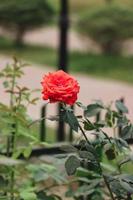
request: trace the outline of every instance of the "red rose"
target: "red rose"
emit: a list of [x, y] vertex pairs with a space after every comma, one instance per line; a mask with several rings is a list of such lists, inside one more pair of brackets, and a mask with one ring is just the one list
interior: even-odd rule
[[48, 75], [44, 75], [43, 79], [41, 83], [43, 87], [42, 93], [43, 95], [43, 99], [45, 100], [49, 100], [51, 104], [52, 103], [57, 102], [62, 102], [67, 104], [72, 105], [76, 102], [77, 98], [77, 95], [79, 92], [80, 87], [79, 87], [78, 83], [73, 77], [61, 70], [58, 71], [53, 73], [49, 73]]

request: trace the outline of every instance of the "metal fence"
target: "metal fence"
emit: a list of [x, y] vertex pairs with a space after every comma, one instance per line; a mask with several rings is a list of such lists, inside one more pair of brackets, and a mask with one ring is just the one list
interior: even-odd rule
[[[67, 142], [73, 143], [74, 139], [74, 133], [72, 129], [70, 127], [69, 131], [65, 132], [65, 127], [64, 125], [64, 130], [62, 132], [57, 130], [55, 130], [56, 138], [57, 143], [59, 144], [59, 142], [65, 142], [66, 140], [66, 136], [67, 138]], [[41, 118], [45, 119], [41, 121], [40, 126], [40, 139], [41, 141], [45, 141], [46, 140], [46, 136], [47, 132], [46, 122], [45, 118], [47, 117], [46, 114], [47, 107], [45, 106], [43, 106], [41, 110]], [[46, 154], [52, 154], [65, 153], [60, 149], [60, 145], [56, 146], [52, 145], [54, 146], [50, 149], [48, 149], [36, 150], [36, 154], [38, 152], [40, 154], [42, 150], [42, 155], [43, 153]], [[95, 120], [95, 122], [97, 122], [101, 120], [102, 112], [100, 112], [96, 115]], [[118, 129], [117, 128], [117, 133], [118, 137], [122, 137], [121, 136], [122, 127], [120, 125]], [[133, 144], [133, 138], [127, 140], [128, 144]], [[121, 102], [125, 102], [124, 101], [123, 97], [121, 100], [120, 98]], [[122, 115], [122, 112], [121, 113]], [[35, 151], [34, 152], [35, 154]]]

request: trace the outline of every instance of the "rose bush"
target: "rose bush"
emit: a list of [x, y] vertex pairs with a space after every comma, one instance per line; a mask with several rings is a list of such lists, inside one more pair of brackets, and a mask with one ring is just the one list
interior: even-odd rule
[[41, 82], [43, 87], [43, 91], [42, 92], [44, 101], [45, 100], [49, 100], [51, 102], [49, 103], [60, 102], [65, 103], [71, 105], [72, 105], [76, 102], [77, 98], [77, 95], [79, 91], [79, 87], [80, 88], [78, 83], [73, 77], [61, 70], [58, 71], [53, 73], [49, 73], [49, 74], [44, 76], [42, 82]]
[[[133, 200], [133, 180], [132, 169], [133, 153], [127, 142], [128, 141], [133, 138], [133, 124], [127, 117], [128, 109], [120, 100], [116, 100], [112, 110], [112, 102], [107, 106], [103, 104], [100, 100], [86, 106], [85, 106], [80, 102], [76, 102], [77, 96], [77, 92], [79, 92], [79, 87], [75, 79], [69, 79], [69, 75], [61, 71], [60, 71], [44, 77], [43, 88], [43, 99], [49, 99], [51, 104], [53, 102], [58, 102], [62, 103], [62, 108], [59, 116], [54, 118], [56, 119], [62, 120], [68, 124], [76, 132], [82, 134], [82, 138], [77, 145], [63, 146], [62, 149], [70, 154], [66, 159], [65, 166], [67, 174], [75, 177], [69, 182], [72, 182], [79, 187], [70, 187], [69, 191], [66, 194], [67, 197], [72, 197], [76, 200], [82, 199], [89, 200], [105, 200], [109, 199], [116, 200]], [[75, 115], [73, 109], [69, 106], [75, 103], [81, 110], [81, 114], [77, 116]], [[101, 112], [103, 112], [102, 116], [102, 120], [93, 120], [98, 119]], [[65, 75], [66, 78], [62, 77], [61, 74]], [[74, 99], [72, 97], [74, 93]]]

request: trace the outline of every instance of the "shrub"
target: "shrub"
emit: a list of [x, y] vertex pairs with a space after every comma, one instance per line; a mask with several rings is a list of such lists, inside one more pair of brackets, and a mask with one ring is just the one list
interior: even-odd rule
[[[75, 79], [66, 74], [62, 79], [62, 73], [58, 72], [49, 74], [44, 76], [42, 84], [43, 88], [43, 95], [47, 98], [42, 98], [49, 100], [49, 103], [58, 102], [62, 104], [62, 107], [59, 120], [66, 122], [76, 134], [81, 133], [82, 137], [76, 146], [68, 145], [63, 146], [62, 149], [70, 154], [66, 160], [65, 165], [66, 171], [69, 176], [74, 176], [70, 183], [79, 183], [77, 188], [71, 188], [66, 194], [67, 197], [72, 197], [76, 200], [80, 199], [99, 200], [103, 200], [107, 199], [114, 200], [131, 200], [133, 196], [133, 176], [128, 165], [132, 165], [133, 157], [133, 153], [128, 144], [127, 141], [131, 141], [133, 137], [133, 124], [127, 117], [128, 109], [121, 100], [116, 100], [114, 104], [104, 105], [99, 99], [93, 103], [85, 106], [80, 102], [73, 101], [73, 105], [78, 106], [81, 110], [80, 115], [76, 116], [73, 109], [70, 106], [69, 102], [64, 101], [63, 97], [73, 98], [69, 96], [71, 92], [76, 92], [78, 95], [77, 87], [70, 87], [75, 83]], [[102, 111], [102, 120], [98, 119], [101, 114]], [[109, 129], [113, 135], [110, 137]], [[59, 116], [56, 116], [55, 120], [57, 120]], [[93, 136], [93, 139], [89, 136]]]
[[133, 37], [133, 9], [131, 8], [111, 4], [109, 5], [103, 6], [99, 8], [99, 7], [96, 8], [82, 15], [82, 16], [79, 23], [80, 28], [82, 32], [90, 37], [98, 43], [101, 47], [103, 52], [109, 54], [111, 54], [120, 53], [121, 47], [121, 42], [122, 42], [127, 39]]
[[[26, 64], [19, 61], [15, 58], [13, 62], [1, 70], [0, 71], [0, 79], [2, 79], [3, 84], [5, 92], [9, 95], [9, 105], [6, 105], [0, 102], [0, 200], [40, 200], [44, 199], [51, 200], [61, 200], [60, 195], [55, 195], [52, 189], [56, 186], [66, 183], [65, 175], [59, 170], [56, 164], [46, 164], [44, 161], [40, 162], [37, 157], [33, 160], [26, 160], [30, 157], [32, 150], [35, 146], [38, 147], [47, 146], [47, 142], [40, 142], [39, 138], [35, 133], [32, 127], [33, 122], [27, 111], [29, 105], [36, 105], [38, 98], [33, 97], [35, 92], [38, 90], [31, 90], [26, 86], [19, 85], [19, 80], [24, 75], [23, 68], [27, 66]], [[22, 161], [20, 158], [24, 158], [27, 159]]]
[[18, 0], [13, 0], [7, 1], [9, 0], [4, 1], [4, 2], [0, 0], [0, 22], [1, 26], [3, 26], [7, 29], [15, 28], [15, 42], [17, 45], [21, 45], [23, 41], [23, 37], [25, 33], [27, 30], [35, 28], [41, 26], [41, 25], [49, 23], [50, 17], [52, 17], [54, 13], [54, 10], [50, 4], [45, 0], [31, 0], [33, 1], [22, 0], [16, 1]]

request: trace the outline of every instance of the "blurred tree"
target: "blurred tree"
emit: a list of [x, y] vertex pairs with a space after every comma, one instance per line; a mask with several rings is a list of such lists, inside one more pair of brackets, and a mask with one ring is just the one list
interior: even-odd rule
[[112, 3], [114, 1], [112, 0], [104, 0], [108, 3]]
[[8, 30], [9, 30], [13, 29], [15, 32], [15, 43], [18, 47], [19, 46], [23, 44], [23, 38], [26, 31], [49, 23], [50, 19], [54, 14], [54, 10], [51, 4], [50, 4], [45, 0], [30, 0], [32, 1], [26, 0], [4, 0], [0, 0], [0, 25], [4, 27]]
[[132, 37], [133, 37], [133, 8], [131, 8], [124, 6], [120, 6], [111, 4], [103, 7], [98, 7], [94, 9], [89, 12], [83, 14], [78, 25], [79, 25], [80, 29], [79, 30], [83, 33], [90, 37], [98, 43], [101, 47], [104, 53], [109, 54], [116, 54], [120, 53], [121, 49], [121, 45], [123, 41]]

